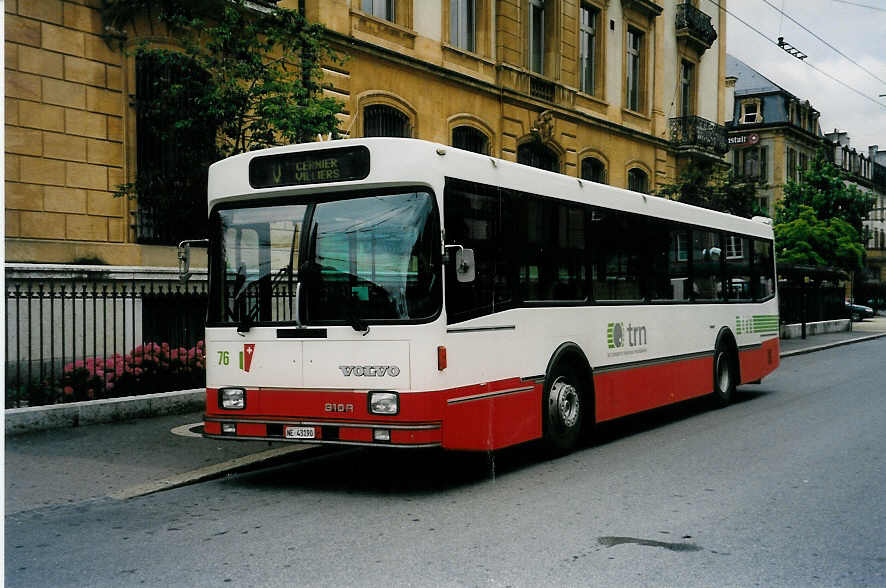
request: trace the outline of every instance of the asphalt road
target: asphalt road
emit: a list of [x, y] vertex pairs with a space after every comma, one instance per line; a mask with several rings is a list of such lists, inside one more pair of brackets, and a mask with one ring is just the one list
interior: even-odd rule
[[351, 450], [124, 501], [100, 498], [6, 515], [5, 580], [8, 586], [232, 585], [236, 586], [389, 585], [438, 586], [886, 586], [886, 361], [886, 338], [784, 359], [781, 368], [761, 385], [743, 387], [736, 405], [711, 411], [701, 401], [630, 419], [602, 430], [597, 445], [551, 460], [531, 445], [489, 455]]

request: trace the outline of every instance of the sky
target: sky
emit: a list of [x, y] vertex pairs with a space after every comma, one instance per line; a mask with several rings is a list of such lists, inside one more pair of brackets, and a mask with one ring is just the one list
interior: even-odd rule
[[[886, 97], [878, 96], [886, 93], [886, 0], [727, 0], [727, 51], [802, 100], [807, 100], [820, 114], [822, 133], [832, 132], [835, 128], [849, 133], [852, 147], [866, 154], [869, 145], [879, 145], [880, 150], [886, 150]], [[808, 56], [803, 62], [775, 45], [779, 36]], [[869, 98], [865, 98], [815, 70], [810, 65], [843, 82]], [[851, 62], [813, 35], [810, 31], [850, 58]], [[762, 36], [737, 19], [743, 20], [760, 31]], [[804, 26], [808, 31], [791, 21], [788, 16]], [[861, 64], [869, 73], [853, 64]]]

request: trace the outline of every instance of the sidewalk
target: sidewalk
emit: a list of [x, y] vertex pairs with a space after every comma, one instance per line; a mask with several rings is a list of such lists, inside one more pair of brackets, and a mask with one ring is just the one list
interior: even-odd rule
[[[76, 503], [93, 499], [127, 499], [178, 486], [218, 477], [246, 468], [263, 466], [291, 458], [292, 453], [303, 451], [311, 453], [325, 450], [322, 446], [279, 443], [210, 440], [199, 436], [203, 412], [190, 410], [184, 414], [138, 418], [116, 423], [54, 429], [6, 437], [5, 463], [6, 467], [6, 513], [11, 514], [43, 507]], [[784, 357], [886, 336], [886, 316], [853, 323], [853, 331], [818, 335], [802, 339], [782, 340], [780, 356]]]
[[841, 345], [857, 342], [871, 338], [886, 336], [886, 316], [877, 316], [858, 322], [852, 323], [852, 331], [821, 334], [810, 336], [805, 339], [784, 339], [780, 341], [780, 354], [782, 358], [804, 353], [808, 353]]
[[104, 498], [125, 499], [224, 475], [240, 469], [273, 463], [294, 452], [314, 449], [319, 446], [251, 441], [220, 441], [201, 438], [199, 434], [202, 424], [202, 411], [184, 414], [144, 418], [125, 422], [41, 431], [5, 437], [5, 513], [9, 514], [49, 506], [78, 503], [86, 500]]

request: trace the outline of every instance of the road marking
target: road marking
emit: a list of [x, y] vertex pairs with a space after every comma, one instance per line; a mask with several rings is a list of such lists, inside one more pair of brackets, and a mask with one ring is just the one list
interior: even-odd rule
[[225, 474], [251, 467], [280, 458], [289, 454], [316, 448], [322, 446], [307, 444], [294, 444], [290, 446], [277, 448], [234, 459], [181, 474], [174, 475], [162, 480], [151, 482], [112, 493], [108, 495], [111, 499], [125, 500], [217, 478]]
[[202, 432], [203, 422], [201, 422], [183, 425], [173, 428], [170, 432], [175, 435], [192, 438], [203, 438], [201, 432], [194, 431], [197, 429]]

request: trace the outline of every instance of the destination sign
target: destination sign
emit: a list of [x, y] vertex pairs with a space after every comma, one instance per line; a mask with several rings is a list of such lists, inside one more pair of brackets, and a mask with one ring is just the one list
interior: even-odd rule
[[253, 158], [249, 163], [249, 183], [254, 188], [262, 188], [360, 180], [368, 177], [370, 166], [370, 151], [364, 146], [351, 147], [274, 155]]

